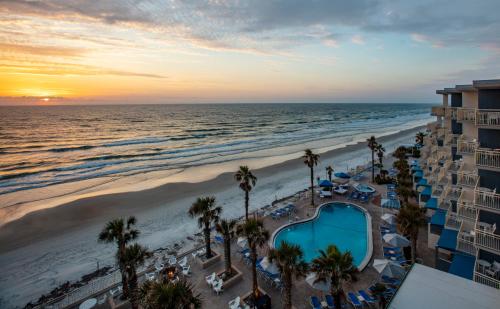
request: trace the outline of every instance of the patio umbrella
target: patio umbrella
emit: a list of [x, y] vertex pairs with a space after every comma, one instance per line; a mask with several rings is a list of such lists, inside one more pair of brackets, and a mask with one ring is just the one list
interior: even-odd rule
[[329, 280], [324, 281], [320, 281], [316, 282], [317, 278], [317, 274], [313, 272], [312, 272], [307, 275], [305, 280], [312, 288], [323, 291], [327, 292], [330, 291], [330, 284]]
[[271, 273], [271, 274], [275, 274], [279, 273], [279, 270], [276, 264], [270, 261], [268, 257], [266, 257], [268, 256], [264, 257], [260, 263], [261, 267], [265, 270]]
[[349, 179], [351, 176], [349, 174], [342, 172], [336, 172], [338, 173], [334, 173], [334, 176], [338, 178]]
[[395, 233], [390, 233], [383, 236], [384, 243], [385, 242], [395, 247], [405, 247], [410, 245], [410, 243], [408, 239], [403, 236], [400, 235]]
[[247, 247], [248, 245], [248, 241], [246, 237], [239, 237], [237, 240], [237, 245], [243, 248]]
[[396, 222], [396, 217], [392, 214], [385, 214], [381, 216], [381, 219], [387, 223], [391, 225], [395, 224]]
[[320, 187], [333, 187], [333, 183], [328, 180], [321, 180], [319, 184]]
[[401, 278], [404, 276], [405, 272], [404, 268], [398, 264], [392, 261], [385, 259], [375, 259], [373, 263], [373, 267], [382, 275], [385, 275], [390, 277], [394, 277]]

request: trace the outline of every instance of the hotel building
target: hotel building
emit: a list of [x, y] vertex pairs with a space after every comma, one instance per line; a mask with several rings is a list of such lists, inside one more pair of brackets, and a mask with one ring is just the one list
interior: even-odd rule
[[420, 207], [426, 207], [430, 220], [428, 227], [428, 246], [436, 250], [436, 268], [499, 289], [500, 283], [500, 80], [478, 80], [469, 85], [461, 85], [436, 91], [442, 98], [442, 105], [432, 107], [432, 114], [438, 119], [427, 127], [428, 134], [424, 139], [424, 146], [421, 150], [420, 164], [415, 164], [412, 168], [415, 179]]

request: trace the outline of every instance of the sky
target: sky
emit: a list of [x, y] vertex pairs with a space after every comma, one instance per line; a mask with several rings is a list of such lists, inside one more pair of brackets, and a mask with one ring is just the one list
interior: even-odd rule
[[0, 0], [0, 104], [66, 104], [137, 103], [342, 102], [416, 103], [440, 102], [434, 90], [480, 79], [500, 78], [500, 2], [496, 0], [464, 1], [315, 0], [107, 0], [93, 1], [71, 0]]

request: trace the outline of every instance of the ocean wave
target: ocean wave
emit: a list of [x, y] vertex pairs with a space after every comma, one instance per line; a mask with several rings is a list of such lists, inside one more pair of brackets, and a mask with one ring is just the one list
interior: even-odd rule
[[79, 146], [65, 147], [49, 149], [48, 151], [53, 152], [62, 152], [73, 151], [86, 150], [91, 149], [96, 147], [97, 146], [89, 145], [81, 145], [83, 146]]

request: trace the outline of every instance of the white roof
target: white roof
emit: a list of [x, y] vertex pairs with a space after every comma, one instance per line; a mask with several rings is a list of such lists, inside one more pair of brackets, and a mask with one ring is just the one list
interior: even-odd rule
[[491, 287], [470, 280], [419, 264], [414, 265], [389, 305], [388, 308], [393, 309], [422, 309], [443, 308], [466, 309], [472, 308], [477, 309], [489, 309], [496, 308], [500, 302], [500, 291]]

